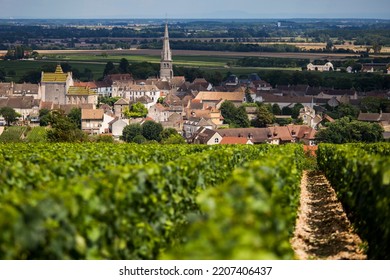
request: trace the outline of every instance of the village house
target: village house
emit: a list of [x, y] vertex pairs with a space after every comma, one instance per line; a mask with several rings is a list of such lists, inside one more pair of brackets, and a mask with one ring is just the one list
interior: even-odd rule
[[147, 85], [143, 83], [138, 85], [136, 84], [130, 85], [125, 89], [123, 97], [128, 100], [137, 102], [141, 97], [145, 97], [150, 98], [150, 103], [149, 101], [146, 105], [148, 110], [151, 106], [152, 106], [157, 103], [157, 102], [160, 97], [160, 90], [154, 85]]
[[129, 110], [129, 101], [123, 98], [120, 99], [114, 103], [114, 112], [115, 116], [119, 118], [122, 118], [126, 117], [124, 115], [125, 108], [128, 108]]
[[11, 83], [6, 83], [0, 82], [0, 97], [7, 97], [11, 95], [12, 95], [13, 91], [13, 84]]
[[101, 134], [101, 129], [104, 118], [104, 110], [102, 109], [82, 109], [81, 112], [81, 129], [85, 132], [89, 134], [95, 135], [96, 134]]
[[240, 145], [245, 144], [253, 145], [253, 142], [249, 139], [241, 137], [228, 137], [226, 136], [225, 138], [224, 136], [220, 142], [220, 144], [242, 144]]
[[202, 127], [210, 129], [214, 129], [217, 127], [212, 121], [207, 119], [194, 117], [191, 117], [186, 120], [184, 120], [183, 129], [183, 136], [188, 139], [192, 137], [194, 133], [200, 129]]
[[281, 96], [270, 94], [262, 94], [261, 97], [261, 102], [265, 104], [271, 104], [269, 105], [277, 104], [281, 109], [285, 107], [292, 107], [296, 104], [301, 104], [308, 107], [313, 107], [313, 97], [297, 96]]
[[90, 87], [78, 86], [70, 86], [67, 92], [66, 97], [66, 104], [78, 105], [85, 104], [90, 104], [97, 105], [98, 103], [98, 94], [94, 91], [89, 88]]
[[40, 103], [39, 100], [34, 99], [34, 97], [30, 96], [11, 96], [13, 97], [1, 98], [0, 101], [0, 108], [7, 107], [14, 109], [17, 113], [21, 115], [21, 119], [24, 120], [28, 119], [33, 116], [37, 116], [39, 112], [39, 107]]
[[164, 129], [167, 128], [171, 128], [175, 129], [181, 136], [183, 134], [184, 126], [184, 122], [183, 118], [180, 114], [176, 113], [172, 113], [168, 118], [166, 121], [160, 122]]
[[239, 91], [241, 92], [217, 92], [201, 91], [196, 95], [195, 100], [199, 100], [202, 104], [203, 102], [203, 107], [211, 107], [219, 109], [221, 105], [224, 101], [230, 101], [237, 107], [239, 107], [244, 102], [245, 98], [245, 92]]
[[222, 140], [222, 136], [217, 132], [213, 130], [204, 127], [200, 127], [194, 134], [191, 140], [191, 143], [196, 144], [214, 145], [219, 144]]
[[332, 63], [330, 62], [328, 62], [323, 65], [315, 65], [311, 63], [310, 62], [307, 66], [307, 70], [310, 71], [317, 71], [321, 72], [330, 71], [334, 71], [334, 67]]
[[123, 134], [123, 130], [128, 124], [129, 126], [129, 119], [125, 119], [115, 118], [109, 124], [109, 130], [115, 140], [119, 140], [120, 138]]
[[380, 124], [383, 128], [385, 132], [390, 132], [390, 113], [381, 113], [383, 112], [377, 113], [364, 113], [360, 112], [358, 118], [359, 121], [367, 122], [376, 123]]
[[215, 130], [222, 136], [222, 138], [226, 137], [230, 137], [243, 138], [248, 140], [252, 140], [250, 141], [255, 144], [260, 144], [269, 143], [270, 141], [268, 134], [269, 136], [269, 130], [266, 128], [233, 128], [229, 129], [219, 129]]
[[40, 84], [22, 83], [23, 84], [13, 83], [13, 95], [16, 96], [31, 96], [35, 99], [41, 99], [42, 97], [41, 87]]
[[149, 111], [148, 109], [148, 114], [147, 116], [152, 119], [156, 122], [166, 122], [171, 114], [170, 110], [169, 112], [169, 107], [166, 107], [161, 104], [158, 103], [150, 107]]

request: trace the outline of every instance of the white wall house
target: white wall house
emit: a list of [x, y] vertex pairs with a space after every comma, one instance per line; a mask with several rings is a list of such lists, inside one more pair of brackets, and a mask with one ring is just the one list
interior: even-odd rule
[[151, 99], [151, 103], [148, 104], [148, 109], [155, 104], [156, 104], [161, 95], [161, 93], [157, 86], [153, 85], [147, 85], [143, 83], [142, 83], [138, 85], [136, 84], [128, 86], [124, 92], [123, 98], [127, 99], [131, 101], [137, 101], [139, 98], [144, 97], [148, 97]]
[[317, 71], [321, 72], [328, 71], [334, 71], [334, 67], [332, 63], [330, 62], [328, 62], [324, 65], [315, 65], [311, 63], [310, 62], [307, 66], [307, 70], [310, 71]]

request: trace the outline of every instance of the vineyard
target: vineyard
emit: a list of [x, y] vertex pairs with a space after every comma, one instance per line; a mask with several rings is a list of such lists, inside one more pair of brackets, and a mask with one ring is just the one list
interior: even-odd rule
[[[0, 145], [0, 259], [293, 259], [297, 257], [290, 243], [298, 216], [302, 172], [313, 162], [307, 161], [301, 145], [274, 146], [270, 145], [219, 145], [213, 146], [191, 145], [141, 145], [96, 143], [76, 144], [43, 144], [9, 143]], [[362, 238], [368, 242], [368, 250], [370, 258], [390, 258], [386, 253], [378, 253], [380, 247], [389, 246], [387, 238], [375, 238], [389, 233], [389, 172], [386, 168], [389, 162], [390, 145], [382, 144], [374, 146], [320, 146], [318, 154], [318, 164], [325, 172], [336, 188], [347, 211]], [[375, 160], [370, 161], [372, 171], [366, 166], [364, 170], [366, 179], [353, 177], [360, 175], [357, 164], [361, 158], [368, 164], [367, 158], [360, 156], [353, 158], [361, 152]], [[351, 159], [351, 167], [340, 156], [348, 150], [351, 154], [345, 160]], [[372, 184], [361, 188], [355, 186], [356, 180]], [[331, 180], [342, 176], [351, 176], [342, 180]], [[361, 202], [363, 188], [366, 200]], [[379, 231], [372, 231], [373, 225]], [[370, 209], [358, 209], [364, 206]], [[376, 177], [370, 181], [370, 176]]]

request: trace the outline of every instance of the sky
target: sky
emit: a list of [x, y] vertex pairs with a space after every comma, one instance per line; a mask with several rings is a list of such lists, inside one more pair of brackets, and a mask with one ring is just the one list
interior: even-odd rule
[[0, 0], [0, 18], [6, 19], [13, 18], [48, 18], [52, 19], [71, 18], [167, 18], [244, 18], [351, 18], [363, 18], [390, 19], [390, 0], [269, 0], [144, 0], [25, 0]]

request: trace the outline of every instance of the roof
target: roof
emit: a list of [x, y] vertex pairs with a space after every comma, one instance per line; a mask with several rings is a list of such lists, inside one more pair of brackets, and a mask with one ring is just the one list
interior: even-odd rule
[[11, 94], [12, 87], [12, 83], [4, 83], [0, 82], [0, 95], [7, 95]]
[[217, 130], [222, 137], [238, 137], [246, 139], [250, 138], [253, 143], [263, 143], [267, 142], [268, 138], [269, 130], [268, 128], [236, 128], [234, 129], [219, 129]]
[[14, 94], [20, 93], [37, 94], [38, 94], [39, 89], [39, 85], [37, 84], [25, 83], [21, 83], [23, 84], [14, 84], [14, 89], [13, 87]]
[[31, 109], [34, 107], [39, 107], [39, 100], [35, 100], [34, 97], [30, 96], [19, 96], [15, 97], [9, 97], [5, 99], [2, 99], [1, 104], [0, 102], [0, 107], [10, 107], [14, 109]]
[[375, 122], [379, 122], [380, 120], [380, 114], [378, 113], [360, 113], [358, 117], [358, 120], [361, 121]]
[[143, 85], [131, 84], [133, 85], [129, 85], [129, 88], [128, 86], [127, 90], [132, 91], [148, 92], [153, 91], [159, 91], [159, 88], [155, 85]]
[[67, 93], [69, 95], [95, 95], [97, 94], [88, 87], [86, 86], [70, 86]]
[[246, 138], [242, 137], [223, 137], [223, 138], [220, 143], [221, 144], [247, 144], [250, 140]]
[[195, 133], [195, 134], [193, 138], [194, 140], [198, 140], [200, 144], [205, 144], [216, 134], [220, 135], [217, 131], [210, 129], [202, 127]]
[[96, 83], [97, 82], [74, 82], [74, 86], [84, 87], [88, 87], [89, 88], [94, 89], [98, 87]]
[[114, 105], [129, 105], [129, 101], [123, 98], [119, 99], [116, 103], [115, 101]]
[[204, 91], [200, 91], [196, 97], [195, 99], [199, 100], [212, 101], [226, 100], [234, 102], [242, 102], [244, 101], [245, 93], [243, 92], [216, 92]]
[[263, 102], [268, 103], [311, 103], [312, 101], [312, 97], [292, 96], [280, 96], [269, 94], [263, 94]]
[[52, 110], [53, 106], [53, 102], [49, 101], [41, 101], [40, 105], [40, 109], [45, 109]]
[[273, 139], [279, 139], [282, 141], [292, 141], [293, 139], [291, 132], [288, 127], [284, 126], [279, 126], [281, 127], [270, 127], [269, 130], [270, 134]]
[[53, 73], [42, 72], [41, 82], [48, 83], [65, 83], [70, 73], [64, 73], [60, 65], [57, 65], [55, 72]]
[[84, 120], [103, 120], [104, 114], [104, 110], [102, 109], [82, 109], [81, 112], [81, 119]]

